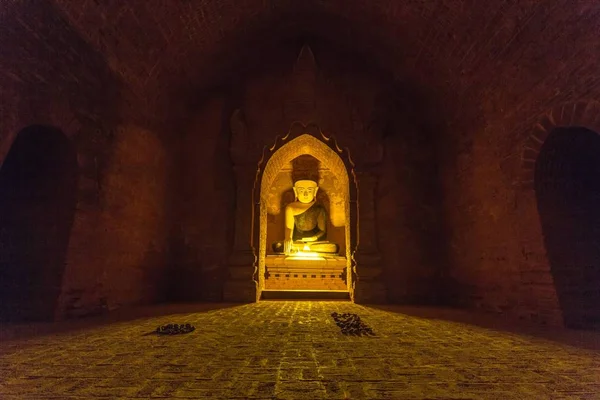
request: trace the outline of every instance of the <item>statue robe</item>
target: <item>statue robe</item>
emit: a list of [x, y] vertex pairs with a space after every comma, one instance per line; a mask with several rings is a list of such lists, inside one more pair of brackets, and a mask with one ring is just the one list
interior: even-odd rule
[[[339, 253], [339, 246], [335, 243], [328, 242], [326, 239], [327, 221], [327, 211], [323, 205], [315, 203], [303, 212], [294, 216], [294, 228], [292, 232], [292, 239], [293, 243], [292, 248], [298, 251], [304, 250], [307, 245], [311, 251], [315, 251], [320, 253], [335, 254]], [[276, 253], [283, 253], [284, 249], [284, 241], [279, 241], [272, 244], [273, 251]], [[304, 243], [301, 239], [316, 236], [316, 241]]]
[[292, 241], [301, 241], [302, 238], [316, 236], [318, 241], [326, 241], [327, 219], [327, 213], [325, 208], [320, 204], [315, 203], [302, 213], [294, 216], [294, 229], [292, 235]]

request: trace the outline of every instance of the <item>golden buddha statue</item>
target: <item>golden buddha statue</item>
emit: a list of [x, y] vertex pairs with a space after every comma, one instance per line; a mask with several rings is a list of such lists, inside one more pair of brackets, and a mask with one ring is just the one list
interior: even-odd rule
[[296, 199], [297, 200], [287, 205], [285, 209], [285, 237], [283, 242], [281, 241], [273, 243], [272, 248], [277, 253], [282, 253], [289, 255], [306, 252], [330, 254], [337, 254], [339, 251], [339, 246], [335, 243], [326, 240], [327, 228], [327, 212], [324, 206], [316, 202], [316, 196], [318, 189], [318, 183], [312, 180], [300, 180], [295, 182], [293, 189]]

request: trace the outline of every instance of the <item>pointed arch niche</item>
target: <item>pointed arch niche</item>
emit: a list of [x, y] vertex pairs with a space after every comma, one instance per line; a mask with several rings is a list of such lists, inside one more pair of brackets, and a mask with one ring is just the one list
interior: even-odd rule
[[535, 305], [523, 308], [523, 315], [532, 319], [536, 318], [545, 323], [580, 329], [600, 329], [600, 316], [598, 286], [600, 282], [600, 213], [597, 206], [600, 195], [600, 165], [597, 154], [600, 149], [600, 102], [590, 99], [560, 105], [546, 112], [534, 126], [522, 149], [518, 201], [521, 205], [519, 234], [525, 260], [521, 265], [521, 275], [528, 285], [523, 295], [523, 304]]
[[78, 170], [77, 155], [73, 144], [61, 130], [52, 126], [30, 125], [19, 132], [0, 170], [0, 320], [18, 321], [45, 320], [54, 319], [65, 268], [67, 249], [75, 213], [77, 192]]
[[[357, 186], [354, 177], [353, 164], [348, 151], [340, 148], [334, 139], [323, 134], [317, 126], [310, 129], [304, 129], [304, 133], [295, 135], [289, 134], [277, 140], [275, 144], [265, 152], [260, 163], [255, 183], [254, 200], [256, 206], [253, 224], [253, 249], [258, 250], [256, 272], [257, 284], [259, 293], [269, 288], [265, 286], [267, 256], [270, 252], [270, 240], [282, 240], [284, 237], [276, 237], [268, 233], [269, 221], [279, 221], [285, 205], [282, 199], [287, 191], [292, 189], [291, 177], [287, 185], [276, 184], [276, 180], [287, 172], [293, 160], [306, 155], [314, 157], [320, 164], [320, 170], [324, 170], [328, 173], [319, 180], [319, 186], [328, 199], [329, 217], [329, 226], [338, 231], [343, 231], [343, 235], [336, 235], [330, 239], [343, 238], [340, 244], [340, 256], [345, 264], [342, 278], [351, 299], [355, 282], [355, 270], [353, 260], [353, 255], [357, 245], [357, 230], [351, 228], [356, 227], [357, 204], [356, 200]], [[300, 286], [296, 289], [306, 289]]]

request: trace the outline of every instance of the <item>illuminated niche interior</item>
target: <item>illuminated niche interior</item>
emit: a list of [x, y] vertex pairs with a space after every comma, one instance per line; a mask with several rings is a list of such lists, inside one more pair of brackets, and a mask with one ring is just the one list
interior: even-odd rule
[[[338, 258], [344, 257], [348, 272], [350, 268], [350, 224], [349, 201], [349, 177], [344, 163], [337, 153], [320, 140], [308, 134], [304, 134], [290, 141], [274, 152], [266, 164], [262, 177], [260, 189], [259, 279], [260, 290], [265, 289], [265, 267], [266, 257], [276, 255], [275, 251], [271, 248], [271, 244], [284, 239], [285, 221], [285, 207], [296, 200], [292, 188], [295, 181], [299, 179], [312, 179], [318, 182], [317, 202], [323, 205], [327, 211], [327, 240], [339, 244]], [[307, 247], [291, 255], [285, 256], [286, 259], [303, 260], [307, 262], [332, 258], [329, 255], [311, 251]], [[347, 283], [350, 288], [351, 283], [348, 275]]]

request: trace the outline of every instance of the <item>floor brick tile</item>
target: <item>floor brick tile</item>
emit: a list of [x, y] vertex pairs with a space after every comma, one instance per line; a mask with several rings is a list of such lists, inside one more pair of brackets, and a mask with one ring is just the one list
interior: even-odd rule
[[[406, 314], [342, 302], [277, 302], [273, 301], [190, 313], [173, 313], [136, 319], [126, 322], [112, 322], [61, 333], [39, 335], [0, 343], [0, 399], [85, 399], [104, 398], [143, 399], [157, 398], [180, 399], [479, 399], [595, 399], [600, 391], [600, 354], [598, 350], [523, 334], [441, 319], [421, 318]], [[357, 313], [376, 333], [376, 337], [350, 337], [342, 335], [330, 316], [333, 311]], [[167, 337], [150, 334], [159, 324], [189, 322], [196, 326], [196, 331], [186, 335]]]

